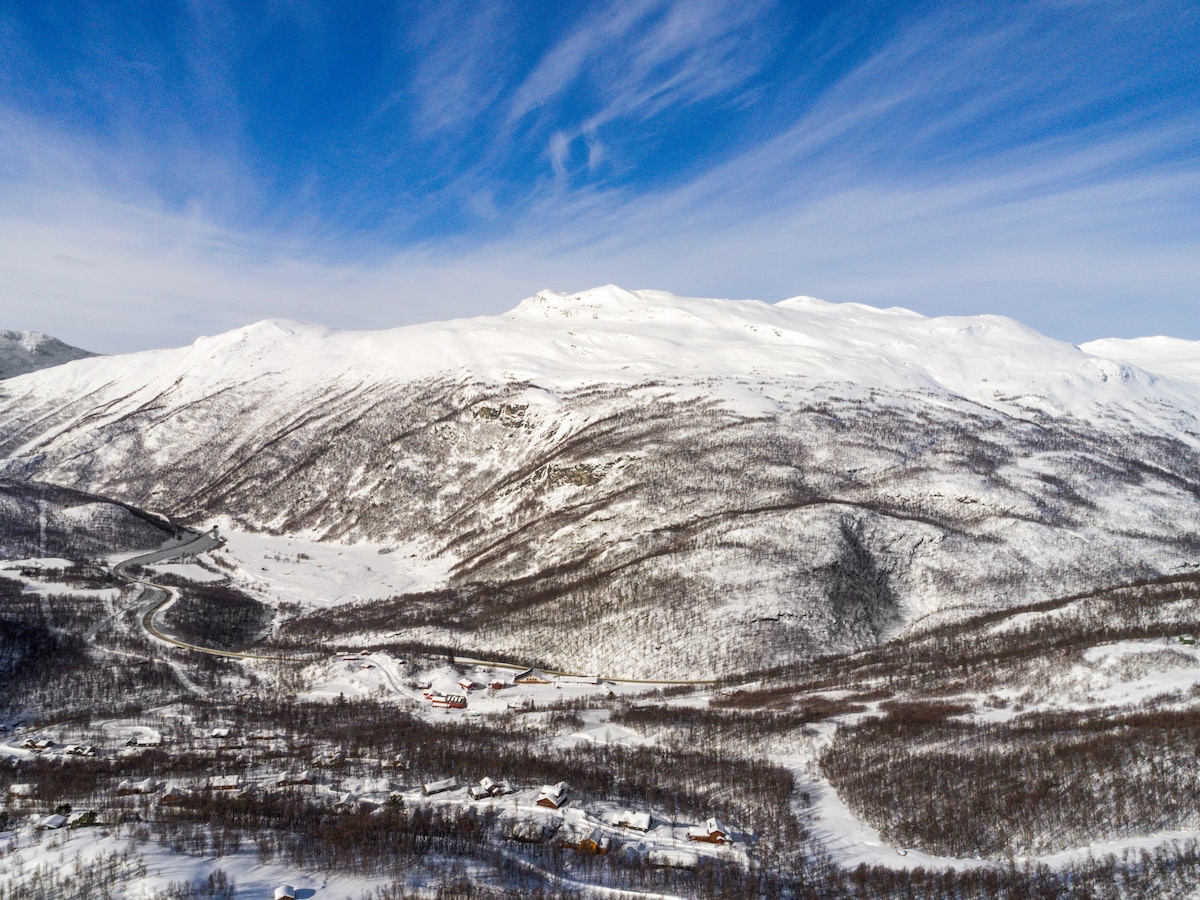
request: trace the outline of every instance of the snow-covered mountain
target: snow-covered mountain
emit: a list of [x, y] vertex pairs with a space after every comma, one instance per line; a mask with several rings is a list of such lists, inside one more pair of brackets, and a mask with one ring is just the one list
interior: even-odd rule
[[685, 676], [745, 669], [875, 640], [911, 623], [1073, 591], [1200, 562], [1200, 542], [1189, 528], [1200, 510], [1200, 363], [1196, 345], [1172, 343], [1171, 365], [1157, 368], [1154, 344], [1119, 342], [1073, 347], [999, 316], [941, 318], [798, 298], [777, 304], [684, 298], [609, 286], [576, 294], [540, 293], [506, 314], [369, 333], [338, 332], [293, 322], [267, 321], [177, 349], [85, 360], [0, 384], [0, 475], [50, 481], [204, 521], [216, 517], [240, 527], [400, 545], [439, 563], [447, 590], [386, 608], [386, 633], [585, 670]]
[[173, 534], [165, 521], [101, 498], [61, 487], [35, 482], [13, 482], [0, 479], [0, 559], [16, 559], [77, 558], [81, 556], [103, 556], [115, 551], [152, 550], [160, 545]]
[[85, 358], [96, 356], [91, 352], [68, 345], [54, 337], [31, 331], [0, 331], [0, 380]]

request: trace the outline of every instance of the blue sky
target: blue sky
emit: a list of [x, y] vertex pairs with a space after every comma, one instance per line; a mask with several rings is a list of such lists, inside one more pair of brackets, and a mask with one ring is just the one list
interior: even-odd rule
[[176, 344], [274, 315], [358, 329], [502, 311], [542, 288], [574, 290], [609, 282], [693, 295], [775, 300], [800, 294], [943, 314], [1004, 313], [1067, 340], [1163, 333], [1200, 340], [1200, 12], [1192, 2], [818, 3], [715, 0], [529, 3], [16, 3], [0, 4], [0, 327], [33, 328], [106, 353]]

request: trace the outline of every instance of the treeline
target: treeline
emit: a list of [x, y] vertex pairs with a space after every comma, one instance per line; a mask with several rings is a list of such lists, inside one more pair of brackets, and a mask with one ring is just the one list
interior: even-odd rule
[[1005, 723], [984, 724], [952, 718], [966, 708], [949, 704], [910, 704], [896, 704], [885, 717], [871, 717], [854, 726], [841, 728], [821, 760], [822, 769], [841, 797], [892, 844], [958, 857], [1043, 853], [1086, 844], [1094, 840], [1137, 836], [1172, 830], [1193, 830], [1200, 825], [1200, 789], [1195, 780], [1200, 733], [1200, 709], [1113, 713], [1109, 711], [1028, 714]]
[[[577, 804], [606, 800], [649, 811], [661, 818], [694, 822], [715, 815], [761, 837], [761, 848], [774, 852], [802, 836], [791, 810], [793, 784], [791, 772], [766, 761], [716, 749], [627, 748], [592, 744], [546, 748], [544, 731], [525, 726], [517, 715], [493, 723], [430, 723], [388, 706], [366, 702], [304, 703], [263, 698], [231, 707], [194, 703], [195, 732], [172, 734], [168, 722], [156, 726], [169, 735], [167, 746], [127, 758], [74, 759], [57, 762], [40, 758], [0, 771], [0, 789], [18, 780], [37, 784], [35, 801], [48, 805], [110, 803], [120, 780], [156, 777], [196, 784], [215, 772], [270, 774], [288, 769], [322, 768], [333, 785], [348, 779], [385, 777], [410, 788], [449, 776], [466, 785], [487, 776], [525, 788], [567, 780]], [[192, 736], [217, 719], [272, 738], [214, 758], [208, 742]]]
[[405, 868], [430, 855], [463, 860], [486, 858], [497, 835], [493, 810], [420, 806], [411, 810], [398, 801], [373, 810], [343, 810], [299, 796], [295, 791], [227, 798], [209, 793], [186, 799], [178, 805], [158, 808], [152, 832], [158, 840], [176, 851], [202, 855], [226, 856], [252, 843], [261, 862], [281, 860], [306, 869], [326, 869], [368, 876]]
[[1185, 897], [1193, 894], [1200, 874], [1200, 846], [1195, 839], [1178, 842], [1166, 842], [1151, 849], [1125, 849], [1120, 855], [1110, 854], [1051, 867], [1042, 863], [1012, 862], [961, 870], [934, 870], [921, 867], [894, 869], [862, 865], [852, 870], [827, 869], [822, 873], [823, 897], [841, 897], [862, 900], [910, 900], [917, 897], [926, 900], [1084, 900], [1141, 900], [1152, 897]]
[[338, 810], [289, 794], [233, 798], [205, 797], [160, 812], [152, 832], [159, 841], [177, 852], [223, 855], [253, 845], [260, 862], [283, 861], [298, 867], [335, 870], [362, 876], [433, 868], [447, 860], [482, 868], [495, 888], [478, 884], [480, 872], [448, 896], [511, 896], [515, 884], [537, 897], [559, 877], [644, 891], [680, 891], [697, 898], [782, 897], [788, 884], [803, 884], [805, 880], [746, 870], [735, 862], [705, 859], [690, 869], [666, 869], [648, 864], [640, 854], [622, 854], [616, 849], [608, 857], [592, 857], [564, 849], [553, 838], [539, 844], [514, 844], [505, 837], [505, 828], [493, 808], [418, 806], [411, 809], [396, 801], [375, 810]]
[[431, 723], [394, 708], [363, 701], [308, 703], [264, 699], [221, 712], [250, 729], [272, 731], [295, 747], [309, 747], [314, 757], [322, 751], [314, 746], [314, 737], [343, 751], [345, 774], [380, 775], [387, 767], [398, 771], [405, 782], [413, 785], [453, 776], [468, 784], [486, 776], [526, 786], [567, 781], [581, 801], [610, 800], [642, 808], [652, 808], [662, 815], [701, 818], [716, 814], [761, 835], [795, 833], [789, 807], [792, 790], [792, 773], [765, 761], [719, 752], [651, 749], [585, 744], [529, 752], [530, 747], [544, 745], [544, 733], [524, 726], [519, 715], [511, 715], [494, 723]]
[[93, 590], [117, 586], [118, 582], [109, 569], [98, 563], [80, 560], [63, 567], [28, 567], [21, 570], [22, 577], [35, 579], [40, 581], [64, 583], [70, 588]]
[[[1200, 630], [1200, 572], [1147, 580], [1127, 586], [998, 610], [912, 634], [857, 653], [826, 656], [792, 666], [760, 672], [764, 687], [741, 694], [739, 705], [772, 707], [814, 691], [885, 691], [889, 694], [927, 697], [964, 693], [986, 694], [1000, 687], [1046, 683], [1050, 674], [1067, 671], [1089, 647], [1122, 640], [1164, 640]], [[1007, 625], [1010, 619], [1021, 624]]]
[[[47, 900], [51, 898], [74, 898], [78, 900], [126, 900], [125, 886], [130, 882], [145, 877], [147, 868], [143, 860], [129, 850], [105, 852], [86, 859], [78, 855], [68, 864], [44, 862], [15, 878], [0, 878], [0, 900]], [[4, 863], [0, 863], [0, 875], [5, 875]]]
[[[226, 650], [241, 649], [261, 637], [270, 624], [273, 614], [269, 606], [228, 585], [186, 582], [177, 599], [162, 612], [162, 622], [183, 640], [203, 646]], [[155, 581], [166, 581], [160, 577], [156, 577]]]
[[0, 479], [0, 556], [12, 559], [58, 557], [77, 560], [127, 550], [150, 549], [159, 545], [171, 532], [166, 523], [124, 504], [101, 497], [43, 482]]
[[[60, 720], [86, 721], [98, 717], [135, 713], [145, 705], [177, 698], [185, 690], [176, 673], [147, 642], [134, 621], [113, 620], [112, 626], [100, 631], [98, 642], [93, 646], [84, 641], [85, 631], [110, 614], [106, 602], [90, 595], [23, 592], [21, 582], [0, 578], [0, 687], [0, 714], [25, 718], [33, 723]], [[205, 675], [206, 664], [196, 666], [197, 676], [203, 683], [214, 684], [216, 675]]]

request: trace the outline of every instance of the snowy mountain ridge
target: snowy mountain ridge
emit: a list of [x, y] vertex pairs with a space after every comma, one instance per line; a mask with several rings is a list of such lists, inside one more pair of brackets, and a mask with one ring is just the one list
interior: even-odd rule
[[[1177, 526], [1200, 512], [1200, 388], [1185, 342], [1173, 342], [1169, 365], [1157, 366], [1156, 341], [1103, 341], [1076, 348], [999, 316], [926, 318], [913, 312], [796, 298], [776, 304], [689, 298], [608, 286], [574, 294], [543, 291], [504, 315], [426, 324], [378, 332], [346, 332], [272, 319], [180, 348], [80, 361], [0, 385], [0, 474], [44, 480], [205, 521], [215, 518], [241, 528], [415, 548], [443, 578], [443, 595], [395, 605], [384, 635], [536, 659], [568, 669], [704, 675], [873, 642], [909, 624], [1167, 571], [1200, 561], [1200, 541]], [[689, 638], [699, 626], [714, 637], [702, 646]], [[341, 634], [354, 622], [323, 624]]]
[[[553, 390], [598, 383], [631, 384], [650, 377], [703, 375], [710, 378], [781, 377], [869, 386], [945, 390], [984, 403], [1006, 403], [1005, 386], [1038, 397], [1060, 412], [1082, 412], [1121, 395], [1100, 386], [1152, 387], [1192, 404], [1197, 396], [1192, 390], [1155, 384], [1160, 376], [1149, 373], [1162, 345], [1100, 340], [1082, 348], [1046, 337], [1012, 319], [992, 315], [928, 318], [900, 307], [886, 310], [799, 297], [771, 305], [758, 302], [682, 298], [659, 291], [626, 291], [610, 286], [576, 294], [540, 292], [505, 315], [439, 322], [373, 332], [345, 332], [293, 320], [266, 320], [219, 335], [200, 338], [189, 348], [138, 353], [94, 361], [89, 367], [62, 372], [64, 387], [94, 379], [118, 377], [123, 367], [134, 366], [150, 374], [227, 383], [250, 378], [303, 356], [305, 368], [328, 378], [341, 372], [374, 373], [377, 377], [415, 379], [463, 370], [501, 382], [530, 380]], [[1174, 357], [1200, 359], [1200, 352], [1192, 342], [1173, 341]], [[1186, 382], [1186, 369], [1174, 364], [1164, 375]], [[1126, 391], [1139, 401], [1150, 395], [1143, 390]]]

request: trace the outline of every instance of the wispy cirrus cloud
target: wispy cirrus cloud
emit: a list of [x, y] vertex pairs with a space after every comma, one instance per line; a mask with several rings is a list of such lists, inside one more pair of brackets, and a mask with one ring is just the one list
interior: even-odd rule
[[[707, 100], [718, 99], [731, 103], [759, 71], [771, 43], [777, 38], [759, 25], [758, 17], [769, 4], [758, 2], [731, 3], [726, 0], [694, 0], [686, 3], [661, 0], [605, 4], [547, 50], [513, 92], [507, 114], [508, 133], [569, 94], [574, 102], [557, 104], [556, 115], [567, 114], [547, 144], [547, 154], [556, 173], [562, 175], [567, 164], [562, 140], [572, 143], [583, 138], [587, 170], [595, 172], [602, 155], [601, 129], [625, 119], [645, 120]], [[746, 53], [747, 45], [755, 45], [756, 53]]]
[[[687, 293], [776, 299], [800, 293], [943, 313], [1007, 312], [1071, 340], [1159, 331], [1200, 338], [1200, 137], [1194, 131], [1198, 77], [1177, 32], [1198, 33], [1195, 16], [1169, 0], [1114, 6], [1029, 2], [986, 13], [949, 7], [888, 20], [872, 32], [850, 7], [804, 24], [787, 19], [780, 4], [639, 2], [590, 4], [567, 22], [524, 23], [517, 38], [463, 7], [445, 6], [401, 30], [406, 57], [388, 43], [340, 45], [319, 10], [305, 21], [315, 72], [296, 75], [294, 102], [310, 102], [332, 60], [379, 52], [386, 62], [364, 73], [357, 117], [341, 111], [315, 132], [306, 120], [283, 119], [272, 127], [298, 145], [269, 146], [245, 71], [218, 58], [190, 99], [237, 107], [227, 128], [174, 111], [178, 125], [142, 131], [147, 111], [122, 94], [94, 129], [24, 107], [0, 85], [0, 264], [5, 327], [35, 327], [104, 351], [175, 342], [269, 315], [308, 318], [343, 327], [366, 327], [501, 310], [545, 286], [570, 289], [608, 281]], [[220, 54], [220, 24], [188, 52]], [[156, 97], [172, 82], [157, 70], [144, 75]]]
[[541, 108], [557, 95], [567, 90], [589, 67], [593, 59], [611, 52], [622, 44], [660, 5], [659, 0], [635, 0], [629, 3], [608, 3], [588, 16], [583, 23], [556, 43], [540, 57], [532, 70], [513, 91], [508, 111], [508, 120], [513, 122]]
[[418, 129], [427, 134], [455, 132], [496, 104], [507, 90], [514, 53], [506, 39], [507, 20], [514, 12], [501, 3], [483, 5], [463, 2], [446, 2], [430, 9], [428, 14], [406, 28], [394, 39], [416, 50], [415, 72], [388, 97], [389, 108], [411, 103], [412, 117]]

